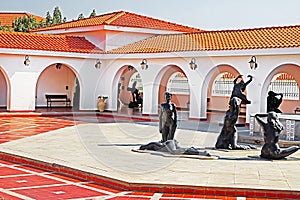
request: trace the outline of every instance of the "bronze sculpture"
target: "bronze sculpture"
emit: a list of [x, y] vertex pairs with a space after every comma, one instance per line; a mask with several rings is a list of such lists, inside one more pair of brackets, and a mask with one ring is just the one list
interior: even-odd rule
[[237, 142], [238, 137], [237, 132], [236, 126], [235, 125], [238, 119], [238, 116], [240, 112], [240, 100], [236, 97], [232, 97], [229, 102], [229, 109], [226, 111], [224, 119], [224, 124], [220, 134], [215, 145], [215, 148], [220, 149], [231, 149], [235, 150], [240, 149], [244, 150], [245, 149], [254, 149], [256, 148], [250, 145], [238, 145]]
[[242, 77], [242, 75], [240, 75], [234, 79], [234, 87], [229, 102], [229, 108], [226, 112], [225, 114], [223, 127], [220, 134], [217, 139], [215, 146], [216, 149], [231, 149], [235, 150], [240, 149], [244, 150], [245, 149], [255, 149], [257, 148], [251, 145], [238, 145], [237, 142], [238, 137], [237, 132], [236, 126], [235, 126], [238, 119], [238, 117], [240, 113], [240, 109], [241, 101], [247, 104], [251, 103], [243, 93], [241, 93], [245, 91], [247, 85], [252, 81], [253, 77], [250, 75], [246, 76], [250, 78], [246, 83], [242, 80], [238, 83], [237, 82], [238, 79]]
[[178, 142], [175, 140], [168, 140], [164, 142], [150, 142], [150, 143], [145, 145], [141, 145], [139, 149], [142, 150], [148, 150], [164, 152], [169, 153], [175, 155], [180, 155], [184, 154], [185, 155], [195, 155], [208, 156], [212, 156], [205, 150], [200, 150], [194, 147], [186, 148], [179, 147]]
[[141, 145], [139, 149], [140, 150], [149, 150], [161, 152], [165, 153], [169, 153], [173, 155], [189, 155], [212, 156], [205, 150], [201, 150], [193, 147], [187, 148], [185, 148], [179, 147], [178, 143], [175, 139], [174, 141], [174, 136], [177, 126], [177, 113], [175, 104], [171, 102], [172, 96], [172, 94], [168, 92], [165, 92], [164, 95], [166, 102], [161, 104], [161, 110], [159, 118], [159, 131], [162, 135], [162, 140], [158, 142], [151, 142], [145, 145]]
[[172, 94], [168, 92], [165, 92], [164, 95], [166, 102], [162, 103], [161, 106], [161, 110], [159, 118], [159, 131], [162, 135], [162, 140], [158, 142], [151, 142], [145, 145], [141, 145], [139, 149], [140, 150], [149, 150], [162, 152], [167, 153], [169, 153], [173, 155], [191, 155], [212, 156], [205, 150], [200, 150], [196, 148], [192, 147], [188, 148], [182, 148], [178, 146], [178, 141], [174, 140], [174, 136], [177, 126], [177, 113], [175, 104], [171, 102], [172, 96]]
[[134, 80], [132, 87], [133, 88], [129, 88], [128, 86], [127, 90], [131, 92], [132, 96], [132, 101], [130, 101], [129, 106], [129, 108], [135, 108], [139, 107], [140, 104], [142, 108], [143, 104], [143, 100], [141, 96], [140, 97], [140, 93], [136, 87], [137, 82], [135, 81]]
[[233, 82], [234, 82], [234, 85], [231, 97], [230, 98], [234, 97], [238, 97], [240, 99], [246, 104], [251, 104], [251, 101], [248, 100], [245, 94], [242, 93], [245, 91], [247, 85], [252, 81], [253, 77], [250, 75], [246, 76], [250, 78], [247, 82], [245, 82], [242, 80], [239, 82], [236, 81], [240, 78], [242, 78], [243, 75], [239, 75], [239, 76], [235, 78]]
[[270, 91], [268, 92], [267, 103], [267, 112], [269, 112], [273, 111], [277, 113], [283, 113], [278, 108], [282, 102], [283, 96], [283, 94], [281, 93], [276, 93], [272, 91]]
[[[256, 114], [255, 117], [262, 128], [263, 130], [264, 141], [265, 143], [262, 148], [260, 157], [262, 158], [271, 159], [281, 159], [286, 157], [294, 153], [299, 150], [299, 146], [293, 146], [286, 148], [282, 150], [279, 146], [278, 144], [279, 136], [280, 132], [284, 129], [283, 126], [279, 120], [277, 113], [273, 111], [272, 111], [267, 114]], [[260, 117], [267, 117], [267, 122], [266, 122]]]
[[168, 92], [165, 92], [164, 95], [166, 102], [161, 104], [161, 110], [159, 118], [159, 131], [162, 135], [162, 139], [161, 142], [165, 142], [168, 140], [172, 140], [174, 139], [174, 135], [177, 127], [177, 113], [175, 104], [171, 102], [172, 96], [172, 94]]

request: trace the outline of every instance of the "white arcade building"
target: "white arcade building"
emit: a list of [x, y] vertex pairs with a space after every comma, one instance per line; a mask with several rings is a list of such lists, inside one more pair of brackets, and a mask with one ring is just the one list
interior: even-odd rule
[[[142, 115], [157, 115], [159, 106], [163, 102], [163, 91], [170, 91], [178, 108], [188, 110], [190, 119], [205, 119], [208, 111], [227, 111], [229, 97], [231, 93], [233, 79], [241, 73], [247, 81], [247, 75], [253, 75], [253, 80], [247, 87], [247, 97], [252, 103], [244, 106], [247, 123], [251, 113], [266, 112], [266, 98], [269, 90], [284, 93], [283, 101], [280, 108], [284, 113], [294, 113], [295, 108], [300, 105], [299, 101], [300, 65], [300, 26], [273, 27], [237, 30], [208, 31], [176, 24], [124, 11], [119, 11], [33, 30], [29, 33], [0, 32], [0, 106], [9, 111], [33, 111], [39, 107], [47, 107], [45, 94], [66, 94], [71, 100], [71, 104], [74, 109], [85, 110], [97, 110], [97, 96], [102, 95], [108, 96], [107, 111], [118, 111], [119, 102], [124, 106], [128, 105], [131, 95], [127, 89], [136, 81], [139, 90], [143, 97]], [[256, 63], [256, 67], [250, 69], [249, 64], [251, 57]]]

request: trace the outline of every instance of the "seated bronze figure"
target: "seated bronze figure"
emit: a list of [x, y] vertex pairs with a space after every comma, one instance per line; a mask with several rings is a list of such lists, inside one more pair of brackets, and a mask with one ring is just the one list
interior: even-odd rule
[[277, 113], [283, 113], [278, 108], [282, 102], [283, 96], [283, 94], [281, 93], [276, 93], [272, 91], [270, 91], [268, 92], [267, 103], [267, 112], [269, 112], [273, 111]]
[[232, 99], [231, 97], [229, 104], [229, 108], [226, 112], [224, 119], [224, 124], [220, 134], [215, 145], [216, 150], [217, 149], [230, 149], [235, 150], [242, 149], [240, 150], [249, 149], [255, 149], [255, 147], [250, 145], [238, 145], [237, 142], [238, 137], [237, 132], [236, 126], [235, 125], [238, 119], [238, 116], [240, 112], [240, 101], [237, 97], [233, 97]]
[[[280, 133], [284, 128], [280, 121], [279, 120], [277, 113], [273, 111], [272, 111], [267, 114], [259, 114], [255, 115], [255, 117], [262, 128], [263, 130], [264, 141], [265, 143], [262, 148], [261, 153], [261, 158], [272, 159], [281, 159], [286, 157], [296, 152], [300, 148], [297, 146], [293, 146], [283, 149], [280, 148], [278, 144], [279, 136]], [[267, 117], [267, 122], [266, 122], [260, 117]]]

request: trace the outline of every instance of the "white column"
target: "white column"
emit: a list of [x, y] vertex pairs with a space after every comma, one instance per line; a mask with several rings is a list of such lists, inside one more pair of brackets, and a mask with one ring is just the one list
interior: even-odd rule
[[31, 111], [35, 110], [35, 95], [36, 81], [39, 75], [38, 73], [28, 72], [17, 72], [12, 75], [11, 80], [11, 85], [10, 108], [7, 108], [11, 111]]
[[251, 104], [248, 104], [246, 110], [246, 123], [250, 123], [250, 115], [255, 113], [259, 113], [260, 112], [261, 96], [261, 83], [259, 83], [257, 79], [254, 77], [252, 82], [247, 86], [247, 99], [251, 101]]
[[189, 118], [198, 119], [202, 118], [201, 117], [202, 108], [204, 105], [206, 109], [206, 104], [203, 104], [202, 97], [201, 93], [202, 83], [201, 77], [197, 74], [191, 74], [189, 75], [190, 89], [190, 105], [189, 114]]
[[152, 83], [150, 81], [148, 85], [148, 83], [144, 84], [143, 91], [143, 114], [156, 115], [158, 114], [158, 93], [154, 92], [157, 91], [159, 91], [154, 87], [159, 87], [159, 85], [155, 86], [157, 85], [150, 84]]
[[198, 119], [200, 119], [201, 109], [201, 92], [200, 88], [196, 85], [192, 85], [192, 87], [190, 87], [190, 105], [189, 114], [189, 118]]

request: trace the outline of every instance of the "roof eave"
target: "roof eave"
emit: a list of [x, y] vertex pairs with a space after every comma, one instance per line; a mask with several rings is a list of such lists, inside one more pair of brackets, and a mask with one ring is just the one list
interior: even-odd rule
[[110, 31], [127, 32], [143, 33], [152, 34], [170, 34], [181, 33], [185, 33], [187, 32], [172, 30], [166, 30], [160, 29], [162, 30], [148, 28], [130, 27], [119, 26], [109, 25], [97, 25], [99, 26], [95, 26], [79, 27], [73, 28], [55, 29], [49, 30], [33, 31], [30, 32], [34, 33], [53, 34], [69, 34], [83, 32], [101, 31], [104, 30]]
[[251, 49], [229, 50], [214, 50], [206, 51], [208, 50], [194, 51], [182, 51], [170, 52], [148, 53], [114, 53], [112, 54], [108, 53], [104, 55], [104, 58], [110, 59], [115, 57], [128, 59], [133, 58], [141, 58], [139, 57], [148, 58], [162, 58], [166, 57], [170, 58], [174, 57], [206, 57], [225, 56], [229, 56], [234, 57], [239, 56], [260, 55], [299, 55], [300, 53], [300, 47], [287, 47], [285, 48], [273, 48], [255, 49]]
[[53, 51], [37, 50], [23, 49], [5, 48], [0, 48], [0, 54], [4, 54], [21, 55], [30, 55], [41, 56], [60, 57], [64, 57], [83, 58], [88, 58], [97, 59], [102, 58], [100, 57], [104, 55], [104, 53], [83, 53], [73, 52], [57, 51]]

